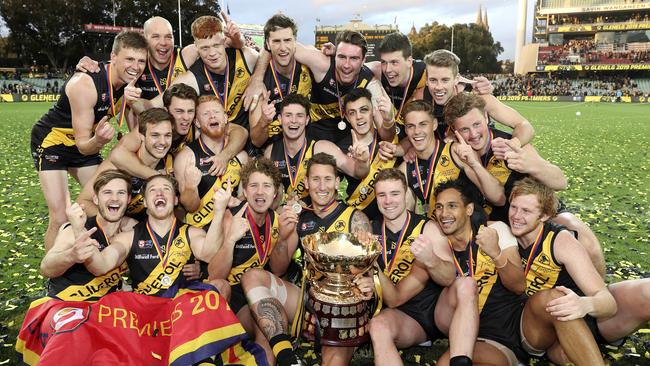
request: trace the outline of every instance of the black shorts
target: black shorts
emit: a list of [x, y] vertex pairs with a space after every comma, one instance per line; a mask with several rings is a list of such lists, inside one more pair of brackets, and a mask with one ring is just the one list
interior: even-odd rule
[[587, 314], [584, 318], [585, 321], [597, 344], [602, 347], [603, 346], [613, 346], [618, 347], [623, 345], [626, 341], [628, 337], [624, 337], [620, 339], [616, 340], [612, 342], [607, 341], [602, 335], [598, 327], [597, 319]]
[[35, 167], [37, 171], [58, 170], [68, 170], [68, 168], [77, 168], [102, 164], [102, 159], [99, 154], [85, 155], [80, 153], [76, 145], [72, 146], [67, 146], [63, 144], [49, 146], [44, 148], [42, 145], [43, 140], [40, 136], [43, 131], [40, 131], [41, 127], [36, 126], [32, 129], [31, 144], [31, 152]]
[[497, 342], [511, 350], [521, 362], [527, 363], [530, 356], [528, 354], [521, 345], [520, 328], [520, 323], [525, 301], [517, 304], [512, 304], [512, 306], [505, 306], [497, 311], [486, 314], [481, 313], [478, 337]]
[[432, 283], [428, 283], [426, 287], [421, 292], [404, 304], [398, 307], [397, 309], [415, 320], [424, 330], [431, 341], [446, 338], [446, 335], [438, 329], [435, 323], [435, 309], [441, 292]]
[[242, 288], [241, 284], [231, 285], [231, 293], [230, 297], [229, 304], [232, 310], [236, 315], [243, 307], [248, 305], [248, 303]]

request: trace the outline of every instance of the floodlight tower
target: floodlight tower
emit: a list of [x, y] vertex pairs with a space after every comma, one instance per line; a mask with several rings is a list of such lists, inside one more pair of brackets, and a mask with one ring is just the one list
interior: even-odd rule
[[522, 50], [525, 42], [526, 27], [527, 9], [527, 0], [518, 0], [518, 19], [516, 35], [515, 51], [514, 70], [518, 70], [518, 63], [520, 62], [520, 58], [522, 54]]

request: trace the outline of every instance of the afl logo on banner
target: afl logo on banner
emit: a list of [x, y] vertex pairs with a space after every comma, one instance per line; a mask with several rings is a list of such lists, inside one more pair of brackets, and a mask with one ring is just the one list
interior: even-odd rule
[[59, 333], [73, 331], [77, 329], [80, 325], [87, 321], [90, 313], [89, 308], [82, 309], [82, 308], [65, 307], [57, 311], [52, 318], [51, 327], [55, 333]]

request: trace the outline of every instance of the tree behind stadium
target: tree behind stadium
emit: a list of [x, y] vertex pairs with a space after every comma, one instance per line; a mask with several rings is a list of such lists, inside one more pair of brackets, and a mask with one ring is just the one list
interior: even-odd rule
[[[475, 24], [454, 24], [454, 47], [453, 52], [461, 58], [460, 73], [497, 73], [501, 71], [496, 57], [503, 52], [500, 42], [495, 42], [490, 32], [484, 28]], [[437, 49], [451, 49], [451, 27], [435, 22], [432, 25], [426, 24], [417, 33], [408, 35], [413, 45], [413, 52], [414, 58], [422, 59], [428, 53]]]
[[[52, 0], [47, 1], [35, 0], [1, 0], [0, 5], [0, 14], [9, 30], [9, 45], [18, 55], [18, 59], [30, 64], [34, 61], [38, 65], [50, 64], [53, 68], [64, 68], [75, 65], [84, 54], [98, 58], [108, 56], [114, 35], [93, 35], [85, 34], [83, 25], [87, 23], [113, 25], [113, 2], [116, 6], [116, 25], [141, 28], [145, 20], [155, 15], [165, 17], [173, 24], [175, 41], [178, 46], [178, 23], [177, 0], [130, 0], [96, 1]], [[183, 41], [185, 46], [191, 41], [190, 24], [197, 15], [215, 15], [216, 2], [182, 0]]]

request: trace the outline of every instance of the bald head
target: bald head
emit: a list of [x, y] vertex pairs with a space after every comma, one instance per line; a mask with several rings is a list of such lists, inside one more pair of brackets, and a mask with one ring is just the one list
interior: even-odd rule
[[172, 34], [172, 26], [170, 22], [164, 18], [159, 16], [155, 16], [148, 19], [143, 25], [145, 37], [152, 33], [163, 29], [167, 30]]
[[174, 50], [174, 39], [172, 26], [170, 22], [164, 18], [156, 16], [147, 20], [144, 24], [144, 35], [148, 43], [149, 61], [157, 68], [161, 70], [169, 64]]

